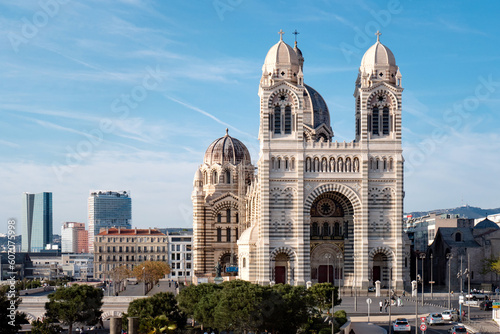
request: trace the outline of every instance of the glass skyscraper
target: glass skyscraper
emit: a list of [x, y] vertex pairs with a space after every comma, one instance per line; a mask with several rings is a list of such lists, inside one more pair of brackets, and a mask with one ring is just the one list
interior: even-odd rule
[[22, 243], [22, 252], [39, 252], [44, 249], [46, 245], [52, 243], [53, 227], [52, 196], [52, 192], [45, 192], [36, 194], [24, 193], [23, 198]]
[[94, 236], [98, 234], [102, 228], [119, 227], [130, 229], [132, 216], [131, 213], [131, 201], [130, 192], [126, 191], [91, 191], [88, 201], [89, 235], [88, 241], [89, 243], [89, 252], [93, 252], [94, 248]]

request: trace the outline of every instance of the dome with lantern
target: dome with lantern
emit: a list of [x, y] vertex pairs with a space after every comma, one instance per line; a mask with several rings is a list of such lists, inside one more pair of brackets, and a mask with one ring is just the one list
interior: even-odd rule
[[218, 164], [222, 165], [228, 163], [236, 165], [242, 162], [246, 164], [250, 163], [251, 159], [249, 151], [243, 143], [237, 139], [228, 135], [228, 129], [226, 129], [226, 135], [214, 141], [208, 148], [205, 153], [204, 159], [204, 163], [210, 165], [214, 164]]

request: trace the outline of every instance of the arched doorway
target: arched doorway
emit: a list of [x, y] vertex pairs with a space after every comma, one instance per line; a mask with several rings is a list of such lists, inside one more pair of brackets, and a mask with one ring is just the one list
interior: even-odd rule
[[373, 284], [377, 281], [381, 281], [381, 288], [389, 288], [389, 280], [393, 279], [392, 272], [392, 261], [393, 257], [392, 253], [389, 249], [385, 248], [379, 248], [373, 250], [370, 254], [369, 261], [370, 259], [371, 273], [371, 283]]
[[354, 211], [353, 206], [348, 198], [340, 192], [334, 191], [328, 191], [318, 195], [312, 202], [310, 209], [310, 234], [311, 256], [311, 282], [316, 283], [330, 282], [336, 285], [341, 282], [343, 286], [344, 280], [344, 272], [349, 272], [352, 280], [354, 269], [352, 260], [353, 256], [353, 231]]
[[283, 283], [283, 284], [287, 283], [287, 274], [288, 260], [289, 260], [287, 255], [283, 253], [281, 253], [276, 256], [275, 263], [275, 278], [274, 280], [276, 284]]
[[286, 284], [294, 284], [294, 266], [295, 252], [291, 249], [287, 247], [281, 247], [274, 249], [271, 253], [271, 264], [272, 276], [271, 280], [277, 284], [281, 283]]

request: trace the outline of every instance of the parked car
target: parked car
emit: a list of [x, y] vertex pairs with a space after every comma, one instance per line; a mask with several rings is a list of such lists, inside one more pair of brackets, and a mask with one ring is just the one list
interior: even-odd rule
[[441, 313], [442, 317], [444, 321], [458, 321], [459, 317], [458, 311], [456, 310], [446, 310], [442, 312]]
[[368, 292], [375, 292], [375, 287], [368, 287]]
[[482, 310], [491, 310], [492, 308], [492, 301], [490, 300], [485, 300], [480, 303], [479, 308]]
[[456, 325], [454, 326], [447, 331], [451, 334], [455, 334], [468, 333], [466, 328], [462, 325]]
[[408, 320], [405, 318], [397, 318], [393, 323], [393, 332], [400, 331], [406, 332], [410, 332], [411, 331], [411, 327], [409, 324]]
[[478, 292], [472, 292], [471, 294], [467, 294], [465, 297], [465, 298], [475, 300], [481, 300], [488, 299], [488, 295], [484, 293]]
[[435, 324], [443, 324], [443, 318], [441, 313], [432, 313], [428, 315], [426, 320], [427, 324], [431, 326]]

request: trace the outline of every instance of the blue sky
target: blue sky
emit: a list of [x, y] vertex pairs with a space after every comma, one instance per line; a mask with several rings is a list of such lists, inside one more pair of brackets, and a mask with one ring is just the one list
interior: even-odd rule
[[329, 106], [335, 139], [348, 142], [354, 139], [354, 84], [362, 55], [376, 40], [374, 31], [382, 31], [381, 42], [392, 50], [403, 77], [403, 137], [406, 163], [405, 186], [405, 211], [424, 210], [468, 204], [487, 208], [500, 207], [498, 192], [500, 180], [496, 173], [500, 165], [499, 105], [500, 99], [500, 45], [498, 13], [500, 5], [495, 2], [446, 1], [259, 1], [237, 0], [193, 1], [102, 0], [96, 1], [41, 0], [37, 1], [0, 1], [0, 116], [0, 214], [5, 232], [8, 218], [21, 218], [21, 193], [53, 191], [54, 231], [58, 232], [63, 221], [86, 222], [88, 191], [97, 189], [130, 190], [133, 198], [133, 225], [139, 227], [191, 227], [191, 192], [194, 173], [210, 143], [224, 134], [227, 126], [231, 135], [243, 141], [250, 150], [254, 161], [258, 158], [259, 100], [257, 94], [263, 61], [269, 48], [279, 40], [278, 30], [283, 29], [285, 42], [293, 45], [295, 28], [299, 31], [298, 42], [305, 58], [304, 81], [322, 94]]

